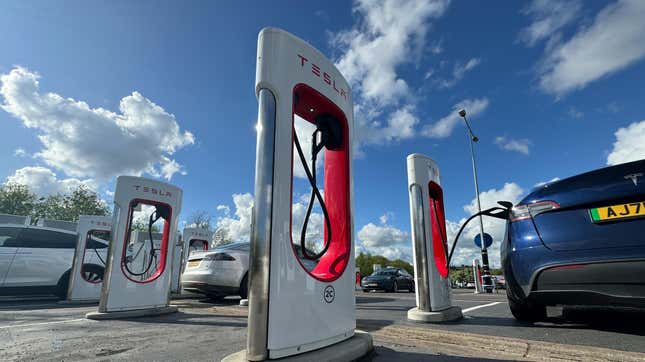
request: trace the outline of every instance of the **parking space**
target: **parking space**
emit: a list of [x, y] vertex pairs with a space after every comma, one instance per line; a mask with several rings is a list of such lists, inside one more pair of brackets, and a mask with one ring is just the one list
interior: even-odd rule
[[[407, 321], [407, 311], [415, 305], [414, 293], [357, 293], [357, 328], [369, 331], [374, 336], [376, 351], [370, 358], [377, 361], [393, 360], [430, 360], [449, 355], [455, 358], [500, 358], [497, 348], [522, 351], [535, 343], [535, 348], [564, 348], [592, 355], [620, 351], [645, 353], [645, 328], [641, 327], [645, 313], [632, 311], [592, 311], [578, 310], [566, 311], [568, 320], [559, 315], [559, 310], [549, 311], [553, 316], [549, 321], [533, 325], [520, 323], [512, 318], [503, 293], [474, 295], [471, 290], [454, 290], [453, 301], [463, 309], [465, 317], [462, 321], [440, 325], [420, 324]], [[244, 348], [246, 341], [247, 309], [238, 305], [239, 299], [230, 297], [217, 303], [201, 298], [175, 299], [172, 304], [179, 306], [180, 312], [165, 316], [125, 320], [93, 321], [84, 318], [85, 313], [96, 310], [97, 305], [62, 305], [50, 300], [12, 301], [0, 301], [0, 360], [50, 359], [78, 360], [102, 358], [107, 359], [148, 360], [170, 359], [193, 360], [218, 360], [227, 355]], [[526, 353], [527, 359], [536, 359]]]

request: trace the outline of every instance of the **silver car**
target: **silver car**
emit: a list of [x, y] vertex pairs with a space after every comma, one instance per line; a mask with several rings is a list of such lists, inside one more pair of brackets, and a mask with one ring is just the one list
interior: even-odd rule
[[[219, 299], [229, 295], [238, 295], [245, 299], [248, 295], [248, 277], [250, 244], [245, 242], [230, 244], [206, 251], [192, 251], [181, 279], [182, 288], [186, 291], [203, 294], [213, 299]], [[294, 245], [304, 266], [311, 270], [318, 263], [302, 258], [299, 245]]]
[[[0, 224], [0, 296], [34, 296], [55, 295], [62, 299], [66, 297], [75, 248], [77, 243], [77, 234], [72, 231], [43, 227], [6, 224]], [[85, 279], [96, 282], [103, 279], [104, 265], [102, 261], [106, 259], [107, 249], [107, 243], [91, 238], [88, 244], [88, 249], [85, 256], [83, 271]]]

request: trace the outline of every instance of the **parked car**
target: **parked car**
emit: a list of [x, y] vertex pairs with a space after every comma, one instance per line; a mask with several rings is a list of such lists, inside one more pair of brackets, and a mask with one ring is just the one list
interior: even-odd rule
[[545, 185], [531, 192], [513, 208], [501, 250], [502, 265], [506, 281], [508, 301], [512, 313], [518, 320], [537, 321], [546, 317], [546, 306], [553, 305], [620, 306], [645, 307], [645, 196], [645, 159], [601, 169], [579, 175]]
[[[248, 297], [248, 276], [250, 245], [247, 241], [242, 243], [235, 243], [219, 247], [206, 251], [192, 251], [188, 259], [185, 270], [181, 277], [181, 285], [184, 290], [195, 293], [203, 294], [213, 299], [219, 299], [229, 295], [239, 295], [244, 299]], [[317, 262], [306, 259], [302, 256], [299, 245], [293, 244], [303, 264], [309, 270], [316, 266]], [[309, 254], [315, 254], [311, 250]]]
[[[4, 224], [0, 226], [0, 296], [55, 295], [62, 299], [66, 297], [74, 254], [77, 242], [77, 234], [72, 231], [43, 227]], [[94, 282], [101, 281], [103, 277], [104, 265], [101, 260], [106, 260], [107, 248], [108, 244], [93, 238], [90, 242], [83, 270], [85, 278]]]
[[406, 270], [401, 268], [387, 267], [374, 272], [369, 276], [363, 278], [361, 282], [361, 287], [363, 292], [368, 292], [374, 290], [382, 290], [395, 293], [402, 289], [412, 292], [415, 290], [414, 277], [407, 272]]

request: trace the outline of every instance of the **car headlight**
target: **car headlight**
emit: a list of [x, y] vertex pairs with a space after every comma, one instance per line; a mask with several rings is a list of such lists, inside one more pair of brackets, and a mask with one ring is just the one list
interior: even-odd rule
[[215, 254], [210, 254], [204, 257], [204, 260], [215, 261], [235, 261], [236, 259], [232, 256], [226, 253], [213, 253]]

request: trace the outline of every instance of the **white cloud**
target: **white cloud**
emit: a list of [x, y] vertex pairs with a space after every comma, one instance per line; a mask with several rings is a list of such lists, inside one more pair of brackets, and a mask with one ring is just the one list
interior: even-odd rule
[[27, 152], [22, 148], [17, 148], [14, 152], [14, 156], [19, 157], [23, 157], [27, 156]]
[[[360, 19], [353, 28], [336, 33], [332, 39], [332, 46], [339, 50], [341, 54], [335, 64], [352, 85], [355, 107], [357, 144], [380, 144], [409, 138], [414, 135], [414, 128], [419, 119], [414, 113], [414, 105], [410, 88], [408, 84], [397, 71], [403, 65], [414, 63], [424, 49], [431, 19], [435, 19], [443, 15], [449, 4], [449, 0], [388, 0], [377, 2], [366, 0], [357, 0], [353, 9]], [[431, 47], [431, 53], [441, 52], [441, 42]]]
[[[227, 237], [235, 241], [244, 241], [248, 242], [250, 239], [250, 230], [252, 211], [254, 200], [253, 195], [248, 192], [243, 194], [234, 194], [233, 199], [235, 211], [233, 216], [229, 215], [230, 211], [229, 207], [225, 205], [218, 205], [216, 210], [224, 212], [224, 216], [217, 219], [216, 227], [226, 233]], [[300, 197], [294, 197], [295, 203], [292, 204], [292, 239], [294, 243], [299, 243], [301, 230], [303, 225], [309, 199], [307, 194]], [[321, 213], [315, 212], [315, 208], [310, 217], [305, 238], [308, 241], [316, 241], [319, 245], [322, 241], [324, 236], [323, 218]]]
[[450, 136], [456, 125], [463, 121], [461, 119], [457, 112], [460, 109], [466, 109], [467, 113], [467, 118], [470, 119], [480, 114], [486, 110], [489, 104], [488, 98], [482, 98], [480, 99], [467, 99], [460, 102], [455, 105], [450, 113], [435, 123], [425, 125], [422, 130], [422, 134], [427, 137], [434, 138], [444, 138]]
[[75, 177], [87, 177], [102, 181], [123, 174], [139, 175], [146, 173], [153, 175], [161, 175], [169, 180], [175, 172], [182, 172], [179, 164], [170, 158], [177, 150], [194, 143], [194, 136], [189, 131], [181, 131], [175, 117], [137, 92], [120, 99], [119, 114], [102, 108], [92, 108], [87, 103], [64, 97], [55, 93], [40, 93], [39, 88], [39, 75], [23, 67], [15, 67], [9, 72], [0, 76], [1, 83], [0, 94], [4, 99], [2, 106], [4, 110], [22, 121], [25, 126], [37, 130], [42, 149], [34, 155], [41, 159], [48, 165], [64, 171], [67, 175]]
[[532, 21], [530, 25], [520, 31], [519, 39], [528, 46], [533, 46], [539, 41], [552, 38], [564, 27], [574, 21], [581, 10], [582, 6], [581, 2], [577, 0], [534, 0], [527, 7], [522, 10], [522, 13], [530, 17]]
[[561, 42], [556, 40], [547, 47], [544, 60], [541, 69], [539, 82], [542, 89], [546, 92], [561, 96], [571, 91], [583, 88], [592, 82], [626, 67], [645, 57], [645, 42], [642, 37], [645, 32], [645, 1], [639, 0], [620, 0], [608, 5], [598, 13], [590, 26], [583, 27], [567, 41]]
[[[467, 226], [461, 236], [452, 259], [451, 265], [470, 265], [475, 258], [481, 259], [481, 250], [475, 246], [473, 239], [480, 231], [479, 221], [476, 217]], [[524, 192], [524, 191], [517, 183], [507, 183], [500, 189], [492, 189], [480, 193], [480, 197], [482, 210], [495, 206], [499, 206], [496, 201], [509, 201], [515, 204], [519, 202]], [[505, 233], [505, 221], [488, 217], [483, 217], [484, 230], [493, 237], [494, 242], [492, 247], [488, 249], [488, 253], [490, 262], [493, 267], [500, 267], [500, 245]], [[446, 224], [449, 243], [450, 247], [460, 227], [467, 219], [463, 218], [458, 222], [447, 220]], [[477, 213], [476, 199], [473, 199], [469, 204], [464, 206], [464, 210], [470, 215]]]
[[498, 148], [505, 150], [518, 152], [527, 155], [530, 153], [530, 149], [531, 141], [527, 139], [514, 139], [503, 136], [499, 136], [495, 139], [494, 143], [500, 147]]
[[578, 119], [582, 118], [584, 115], [585, 114], [581, 111], [580, 111], [574, 107], [569, 107], [567, 113], [571, 118]]
[[[311, 173], [312, 141], [312, 135], [316, 128], [314, 124], [303, 119], [295, 115], [294, 120], [294, 127], [306, 161]], [[295, 146], [294, 144], [293, 153], [293, 176], [306, 179], [307, 176]], [[317, 156], [316, 170], [319, 171], [324, 163], [324, 150], [321, 150]]]
[[391, 212], [386, 212], [386, 213], [380, 216], [379, 219], [380, 223], [383, 224], [387, 224], [389, 220], [391, 220], [393, 216], [393, 213]]
[[644, 159], [645, 159], [645, 120], [632, 123], [626, 127], [619, 128], [615, 133], [616, 140], [613, 145], [613, 149], [607, 157], [607, 165], [613, 165]]
[[469, 71], [473, 69], [482, 61], [478, 58], [471, 58], [467, 63], [456, 62], [453, 69], [452, 78], [447, 80], [445, 79], [438, 81], [439, 88], [448, 88], [452, 87], [458, 83], [465, 75]]
[[368, 223], [361, 228], [357, 234], [358, 240], [365, 248], [378, 247], [383, 247], [410, 242], [410, 238], [409, 233], [387, 224], [381, 225], [376, 225], [372, 223]]
[[[235, 208], [235, 213], [233, 217], [229, 216], [227, 211], [225, 216], [217, 219], [216, 228], [224, 230], [226, 233], [227, 237], [234, 241], [250, 241], [250, 230], [252, 214], [252, 210], [254, 202], [253, 197], [250, 193], [246, 193], [242, 194], [233, 194], [233, 200]], [[229, 211], [225, 205], [221, 205], [216, 209]], [[220, 208], [220, 206], [224, 206], [226, 208]]]
[[82, 185], [92, 190], [96, 191], [97, 187], [96, 183], [90, 179], [82, 180], [74, 178], [58, 179], [57, 175], [51, 170], [47, 168], [38, 166], [26, 167], [16, 170], [13, 175], [7, 176], [6, 183], [13, 183], [25, 185], [33, 192], [39, 196], [46, 196], [59, 193], [66, 194]]

